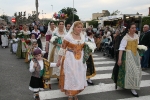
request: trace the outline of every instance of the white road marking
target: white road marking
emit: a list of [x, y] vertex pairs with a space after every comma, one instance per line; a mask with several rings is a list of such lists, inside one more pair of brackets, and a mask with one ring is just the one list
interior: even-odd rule
[[[116, 91], [115, 88], [115, 84], [114, 83], [110, 84], [104, 84], [102, 83], [98, 85], [90, 86], [86, 87], [84, 91], [79, 94], [80, 95], [90, 94], [95, 93], [105, 92], [112, 91]], [[66, 95], [64, 93], [59, 90], [53, 90], [49, 91], [43, 91], [39, 92], [40, 100], [52, 99], [57, 98], [66, 97]], [[150, 80], [145, 80], [141, 81], [141, 87], [146, 87], [150, 86]], [[121, 90], [121, 88], [118, 88], [118, 90]]]

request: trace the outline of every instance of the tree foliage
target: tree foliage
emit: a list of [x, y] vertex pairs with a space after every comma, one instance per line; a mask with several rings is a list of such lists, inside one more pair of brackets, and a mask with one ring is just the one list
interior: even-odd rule
[[75, 14], [74, 15], [74, 20], [73, 19], [73, 15], [70, 15], [66, 20], [65, 25], [69, 23], [70, 24], [74, 23], [72, 22], [75, 21], [79, 21], [79, 16]]
[[7, 16], [5, 15], [1, 15], [0, 18], [4, 19], [8, 24], [10, 23]]
[[[70, 24], [74, 23], [72, 22], [75, 21], [79, 21], [79, 16], [75, 13], [77, 13], [77, 10], [75, 8], [67, 7], [68, 8], [64, 8], [60, 11], [63, 11], [61, 12], [67, 14], [68, 18], [66, 20], [65, 25], [69, 23]], [[74, 15], [74, 19], [73, 18]]]
[[150, 16], [146, 16], [148, 17], [143, 17], [142, 20], [142, 26], [146, 24], [149, 25], [150, 25]]
[[94, 28], [97, 28], [98, 24], [98, 21], [93, 20], [88, 22], [90, 24], [88, 25], [93, 25]]
[[67, 7], [68, 8], [64, 8], [60, 11], [63, 11], [61, 12], [67, 14], [69, 16], [77, 13], [77, 10], [75, 8]]

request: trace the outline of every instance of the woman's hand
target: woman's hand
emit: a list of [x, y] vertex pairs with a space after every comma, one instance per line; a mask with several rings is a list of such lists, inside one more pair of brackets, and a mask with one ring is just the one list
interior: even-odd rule
[[121, 60], [118, 60], [118, 66], [121, 66], [122, 62]]
[[57, 46], [61, 47], [61, 44], [57, 44]]
[[61, 64], [61, 60], [58, 60], [56, 65], [58, 68]]
[[59, 44], [54, 42], [53, 44], [59, 47], [61, 47], [61, 44]]

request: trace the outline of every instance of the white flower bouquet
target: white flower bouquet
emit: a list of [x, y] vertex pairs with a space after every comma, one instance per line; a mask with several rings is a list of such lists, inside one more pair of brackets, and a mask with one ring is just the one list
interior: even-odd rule
[[143, 56], [145, 51], [147, 51], [147, 47], [143, 45], [138, 45], [137, 48], [140, 56]]
[[85, 42], [85, 44], [83, 48], [84, 53], [83, 58], [83, 63], [85, 63], [88, 59], [91, 53], [94, 52], [95, 48], [96, 50], [96, 46], [95, 43], [89, 42]]
[[58, 36], [53, 36], [50, 41], [50, 42], [54, 43], [57, 43], [58, 39]]

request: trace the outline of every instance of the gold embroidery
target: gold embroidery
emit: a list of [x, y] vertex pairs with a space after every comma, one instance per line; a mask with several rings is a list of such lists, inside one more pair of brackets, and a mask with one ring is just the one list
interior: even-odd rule
[[137, 47], [138, 43], [137, 38], [136, 40], [130, 41], [127, 42], [126, 50], [131, 50], [135, 56], [137, 53]]
[[75, 44], [69, 43], [67, 47], [69, 49], [73, 51], [75, 59], [79, 60], [81, 57], [81, 52], [84, 45], [85, 44]]

